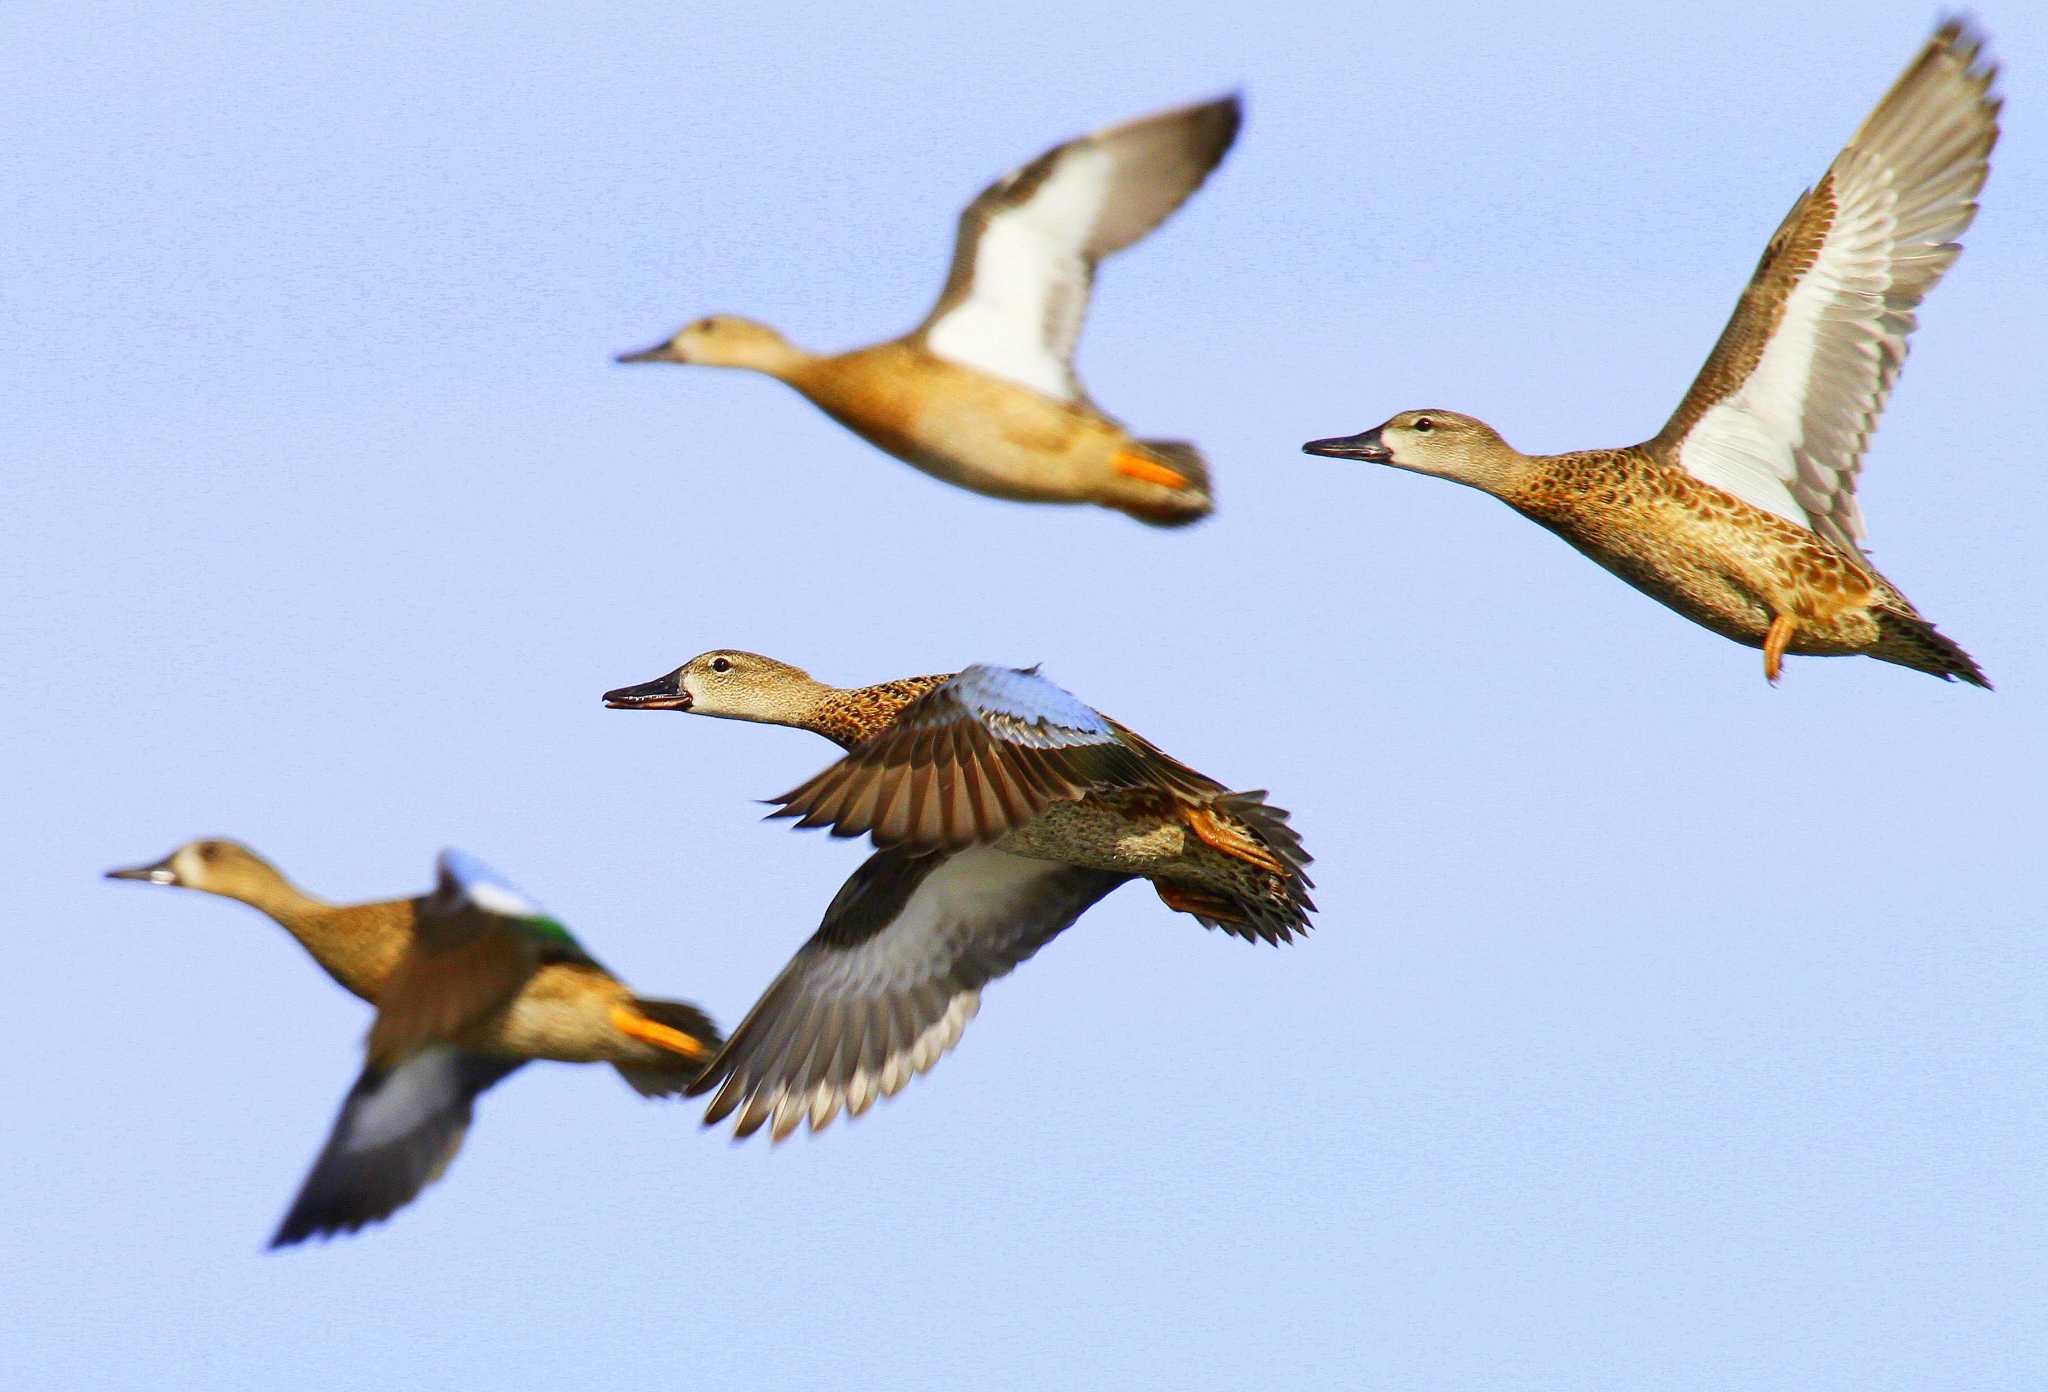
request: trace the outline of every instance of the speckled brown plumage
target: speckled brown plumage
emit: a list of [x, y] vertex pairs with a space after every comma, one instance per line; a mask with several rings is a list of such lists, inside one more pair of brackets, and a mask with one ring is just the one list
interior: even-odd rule
[[1484, 422], [1446, 410], [1406, 411], [1361, 435], [1308, 442], [1309, 453], [1371, 461], [1464, 483], [1499, 497], [1632, 585], [1712, 631], [1765, 651], [1765, 675], [1776, 682], [1782, 654], [1869, 656], [1948, 679], [1988, 686], [1974, 660], [1925, 620], [1863, 554], [1864, 526], [1856, 492], [1863, 456], [1902, 364], [1921, 301], [1961, 250], [1956, 238], [1971, 224], [1998, 134], [1993, 66], [1983, 60], [1981, 39], [1958, 21], [1940, 27], [1812, 189], [1800, 196], [1769, 242], [1715, 348], [1662, 432], [1639, 446], [1534, 457], [1518, 453]]
[[951, 673], [909, 677], [856, 688], [833, 689], [810, 709], [798, 727], [827, 738], [848, 751], [889, 729], [905, 708], [951, 678]]
[[1656, 459], [1645, 447], [1543, 456], [1502, 499], [1632, 585], [1718, 634], [1760, 648], [1775, 614], [1792, 614], [1800, 624], [1786, 651], [1803, 655], [1865, 655], [1939, 675], [1988, 686], [1973, 660], [1920, 616], [1896, 588], [1852, 554], [1814, 532], [1760, 509]]
[[830, 826], [838, 836], [873, 835], [879, 846], [950, 852], [985, 844], [1010, 854], [1147, 877], [1170, 906], [1226, 930], [1277, 942], [1304, 928], [1311, 909], [1305, 855], [1283, 812], [1265, 804], [1261, 793], [1238, 793], [1179, 762], [1121, 724], [1089, 713], [1105, 733], [1069, 744], [1002, 737], [984, 721], [996, 718], [952, 703], [948, 686], [963, 674], [926, 675], [854, 688], [831, 687], [790, 664], [741, 650], [715, 648], [652, 681], [607, 692], [606, 704], [626, 709], [668, 709], [810, 730], [849, 750], [848, 756], [775, 802], [802, 826]]
[[1246, 940], [1283, 944], [1308, 928], [1308, 857], [1286, 814], [1258, 792], [1235, 792], [1175, 759], [1031, 670], [975, 665], [956, 673], [847, 689], [831, 687], [790, 664], [738, 649], [712, 649], [659, 678], [605, 694], [613, 708], [675, 711], [811, 730], [831, 738], [848, 753], [776, 803], [800, 824], [873, 839], [878, 849], [836, 894], [818, 930], [773, 980], [690, 1090], [710, 1096], [706, 1124], [732, 1119], [740, 1138], [763, 1129], [779, 1141], [805, 1123], [820, 1130], [843, 1110], [856, 1116], [933, 1066], [957, 1043], [990, 984], [1014, 971], [1132, 877], [1148, 879], [1167, 906]]

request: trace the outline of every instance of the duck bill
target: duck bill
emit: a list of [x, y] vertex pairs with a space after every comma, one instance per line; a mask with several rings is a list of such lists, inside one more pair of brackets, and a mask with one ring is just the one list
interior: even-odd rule
[[175, 885], [178, 881], [175, 871], [171, 867], [170, 858], [158, 862], [106, 871], [104, 877], [111, 880], [125, 880], [156, 884]]
[[1381, 430], [1376, 428], [1356, 435], [1315, 440], [1306, 443], [1301, 447], [1306, 454], [1341, 459], [1352, 459], [1382, 464], [1392, 463], [1392, 450], [1381, 440]]
[[692, 698], [682, 685], [679, 670], [651, 681], [606, 692], [603, 698], [606, 708], [630, 710], [672, 710], [689, 711]]
[[632, 364], [658, 362], [685, 362], [671, 347], [668, 343], [664, 342], [643, 349], [624, 352], [615, 355], [614, 362], [621, 364]]

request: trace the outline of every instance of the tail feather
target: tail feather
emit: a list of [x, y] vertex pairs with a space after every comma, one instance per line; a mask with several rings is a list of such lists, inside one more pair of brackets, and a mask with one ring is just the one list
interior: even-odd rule
[[678, 1031], [704, 1043], [706, 1050], [702, 1059], [692, 1060], [678, 1055], [673, 1065], [657, 1067], [617, 1065], [618, 1074], [637, 1092], [646, 1097], [679, 1096], [701, 1073], [704, 1067], [724, 1044], [723, 1034], [709, 1016], [696, 1006], [684, 1002], [635, 998], [633, 1004], [635, 1009], [650, 1020]]
[[1193, 488], [1206, 496], [1212, 492], [1211, 478], [1208, 466], [1198, 447], [1191, 442], [1152, 439], [1138, 441], [1146, 450], [1159, 457], [1161, 461], [1188, 479]]
[[1231, 918], [1189, 910], [1206, 927], [1219, 928], [1238, 937], [1280, 945], [1308, 932], [1315, 905], [1307, 892], [1314, 886], [1305, 869], [1312, 859], [1289, 820], [1288, 812], [1267, 802], [1264, 790], [1226, 793], [1210, 804], [1213, 811], [1241, 822], [1285, 869], [1279, 874], [1263, 873], [1264, 891], [1256, 895], [1236, 895]]
[[1169, 494], [1161, 489], [1162, 498], [1157, 506], [1121, 502], [1116, 505], [1128, 515], [1152, 525], [1167, 527], [1184, 526], [1201, 519], [1213, 511], [1213, 491], [1209, 467], [1199, 449], [1191, 441], [1141, 440], [1136, 443], [1161, 463], [1186, 479], [1189, 487]]
[[1958, 680], [1988, 690], [1993, 688], [1978, 664], [1956, 643], [1914, 611], [1879, 610], [1880, 640], [1870, 652], [1879, 659], [1925, 672], [1949, 681]]

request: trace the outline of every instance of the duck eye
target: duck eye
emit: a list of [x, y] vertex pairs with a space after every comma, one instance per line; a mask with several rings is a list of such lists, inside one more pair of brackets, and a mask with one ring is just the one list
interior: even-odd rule
[[1413, 429], [1422, 433], [1428, 433], [1434, 429], [1435, 424], [1432, 418], [1428, 416], [1420, 416], [1413, 423]]
[[730, 660], [724, 657], [716, 657], [710, 664], [712, 670], [717, 673], [725, 673], [730, 671], [733, 665]]

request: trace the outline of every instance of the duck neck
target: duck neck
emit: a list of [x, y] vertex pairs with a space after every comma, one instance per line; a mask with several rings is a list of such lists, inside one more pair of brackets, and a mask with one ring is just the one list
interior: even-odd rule
[[908, 706], [951, 677], [946, 673], [901, 679], [858, 688], [835, 688], [818, 684], [819, 694], [806, 711], [799, 727], [820, 735], [850, 751], [890, 727]]
[[771, 377], [802, 390], [802, 383], [808, 371], [818, 359], [808, 351], [778, 336], [748, 345], [743, 357], [736, 359], [733, 364]]
[[308, 894], [275, 874], [237, 886], [226, 895], [259, 909], [291, 934], [338, 984], [363, 999], [374, 1001], [379, 989], [410, 944], [418, 900], [404, 900], [348, 906], [333, 905]]
[[1576, 515], [1585, 499], [1605, 492], [1611, 497], [1626, 490], [1632, 468], [1628, 450], [1594, 450], [1547, 456], [1517, 456], [1517, 468], [1503, 477], [1502, 486], [1491, 491], [1516, 510], [1547, 526]]

